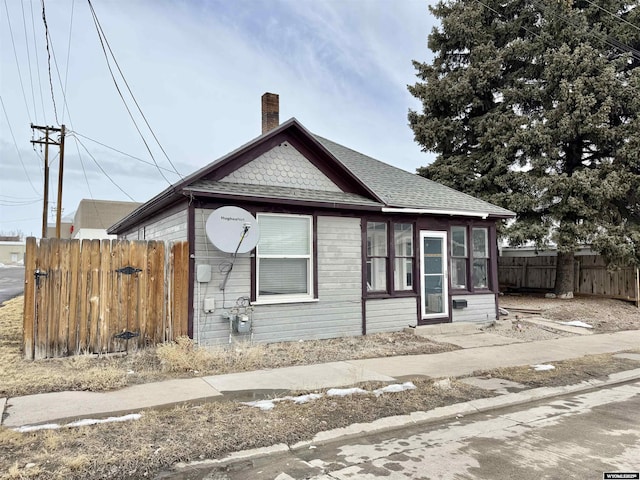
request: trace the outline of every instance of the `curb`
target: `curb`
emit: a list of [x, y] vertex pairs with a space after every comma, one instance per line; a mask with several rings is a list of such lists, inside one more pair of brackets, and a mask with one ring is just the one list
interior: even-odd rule
[[382, 418], [369, 423], [357, 423], [344, 427], [317, 433], [311, 440], [302, 441], [289, 446], [282, 443], [267, 447], [246, 450], [229, 454], [223, 458], [175, 464], [171, 470], [175, 472], [190, 469], [224, 467], [228, 468], [236, 462], [250, 462], [265, 457], [297, 452], [301, 450], [347, 440], [364, 435], [388, 432], [411, 426], [416, 426], [448, 420], [471, 414], [488, 412], [500, 408], [511, 407], [564, 395], [584, 392], [604, 387], [616, 385], [640, 379], [640, 368], [609, 375], [607, 380], [590, 380], [576, 384], [557, 387], [543, 387], [450, 405], [427, 411], [419, 411], [408, 414]]

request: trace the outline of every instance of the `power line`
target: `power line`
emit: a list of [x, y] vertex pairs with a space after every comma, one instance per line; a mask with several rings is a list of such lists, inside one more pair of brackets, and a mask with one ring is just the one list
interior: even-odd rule
[[[65, 101], [63, 106], [62, 121], [64, 123], [65, 110], [67, 109], [66, 94], [69, 65], [70, 53], [72, 34], [73, 19], [74, 15], [74, 10], [75, 0], [72, 1], [69, 29], [68, 43], [66, 63], [64, 85], [62, 90]], [[55, 54], [54, 59], [55, 61]], [[57, 69], [57, 62], [56, 67]]]
[[44, 0], [41, 0], [42, 10], [42, 17], [45, 29], [46, 48], [47, 52], [48, 70], [49, 81], [50, 85], [50, 89], [53, 105], [55, 119], [57, 124], [59, 124], [56, 105], [55, 101], [54, 92], [51, 74], [51, 55], [49, 45], [50, 41], [50, 37], [46, 17], [45, 5]]
[[22, 78], [15, 42], [13, 32], [11, 24], [9, 12], [7, 4], [7, 0], [4, 0], [4, 4], [7, 15], [7, 21], [8, 25], [13, 48], [14, 56], [18, 73], [23, 98], [29, 119], [32, 119], [25, 93], [23, 80]]
[[76, 136], [74, 136], [75, 140], [81, 145], [90, 157], [102, 172], [116, 188], [117, 188], [124, 194], [132, 201], [135, 202], [135, 200], [109, 176], [99, 163], [95, 158], [89, 151], [82, 141]]
[[[623, 53], [630, 53], [635, 60], [640, 60], [640, 52], [632, 47], [618, 40], [611, 35], [605, 35], [597, 33], [591, 29], [589, 34], [603, 41], [611, 47], [618, 50]], [[542, 11], [549, 13], [556, 18], [565, 22], [578, 30], [580, 26], [575, 23], [565, 15], [560, 15], [543, 5], [534, 0], [531, 2], [538, 7]]]
[[12, 129], [6, 109], [3, 101], [0, 95], [0, 103], [2, 107], [7, 123], [9, 130], [15, 146], [18, 157], [26, 176], [29, 183], [34, 192], [39, 195], [41, 193], [36, 190], [33, 184], [26, 168], [19, 149]]
[[[167, 160], [177, 175], [181, 178], [183, 178], [181, 174], [180, 174], [162, 146], [137, 101], [123, 73], [111, 48], [107, 38], [103, 30], [93, 7], [91, 0], [87, 0], [89, 4], [100, 39], [103, 50], [104, 52], [104, 44], [106, 44], [123, 81], [147, 127]], [[108, 63], [107, 55], [105, 50], [105, 57]], [[103, 45], [102, 38], [104, 38], [104, 43]], [[112, 72], [112, 78], [115, 80]], [[152, 155], [154, 163], [156, 162]], [[109, 67], [110, 73], [111, 71], [111, 67]], [[122, 99], [123, 98], [121, 94], [120, 95]], [[119, 88], [118, 91], [120, 93]]]
[[35, 20], [33, 10], [33, 2], [30, 3], [30, 8], [32, 24], [32, 28], [34, 44], [34, 50], [36, 61], [36, 70], [38, 77], [39, 92], [40, 96], [43, 118], [46, 114], [44, 103], [44, 96], [43, 98], [41, 79], [40, 73], [38, 53], [36, 31], [35, 24]]
[[30, 82], [34, 111], [34, 117], [38, 123], [38, 119], [36, 105], [34, 90], [33, 82], [33, 78], [31, 64], [30, 52], [28, 38], [27, 34], [26, 19], [24, 11], [24, 3], [21, 2], [21, 6], [23, 22], [23, 26], [25, 38], [25, 43], [27, 55], [29, 71]]
[[[73, 135], [77, 135], [85, 139], [93, 142], [104, 147], [135, 160], [140, 162], [151, 166], [155, 166], [153, 163], [132, 155], [115, 148], [96, 140], [81, 134], [75, 131], [71, 131], [70, 134]], [[171, 170], [161, 166], [157, 167], [173, 174], [175, 172]]]
[[619, 15], [605, 8], [600, 6], [589, 0], [584, 0], [588, 3], [607, 13], [608, 13], [615, 18], [627, 24], [633, 28], [639, 31], [640, 31], [640, 27], [628, 21]]

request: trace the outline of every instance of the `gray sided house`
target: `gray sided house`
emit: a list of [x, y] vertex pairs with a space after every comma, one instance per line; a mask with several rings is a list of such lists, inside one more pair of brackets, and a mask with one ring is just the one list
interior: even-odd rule
[[[498, 286], [496, 220], [512, 217], [514, 213], [379, 161], [309, 132], [295, 118], [278, 125], [278, 95], [266, 94], [263, 98], [263, 134], [250, 142], [177, 183], [145, 203], [108, 230], [126, 239], [189, 241], [191, 261], [189, 267], [189, 335], [205, 346], [230, 341], [229, 312], [247, 313], [253, 340], [265, 342], [307, 340], [402, 330], [408, 326], [457, 321], [484, 322], [496, 319]], [[260, 234], [256, 249], [236, 255], [218, 250], [207, 238], [205, 227], [209, 215], [222, 206], [240, 207], [256, 217]], [[232, 262], [234, 266], [223, 289], [222, 284]], [[232, 337], [246, 336], [244, 327]]]

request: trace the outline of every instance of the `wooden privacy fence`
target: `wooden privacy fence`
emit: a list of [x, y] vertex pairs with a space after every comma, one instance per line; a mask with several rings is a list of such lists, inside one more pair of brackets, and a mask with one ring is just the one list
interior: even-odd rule
[[[634, 267], [626, 267], [612, 271], [607, 269], [606, 261], [599, 255], [579, 255], [575, 257], [574, 272], [574, 293], [579, 294], [621, 299], [636, 302], [636, 306], [640, 304], [640, 275], [638, 269]], [[556, 269], [556, 256], [538, 256], [534, 257], [499, 257], [499, 283], [501, 287], [550, 290], [554, 288]]]
[[173, 243], [167, 249], [163, 242], [154, 241], [41, 239], [39, 243], [31, 236], [26, 243], [23, 341], [25, 357], [29, 359], [51, 358], [83, 353], [108, 353], [125, 351], [173, 339], [178, 336], [187, 334], [188, 310], [188, 242]]

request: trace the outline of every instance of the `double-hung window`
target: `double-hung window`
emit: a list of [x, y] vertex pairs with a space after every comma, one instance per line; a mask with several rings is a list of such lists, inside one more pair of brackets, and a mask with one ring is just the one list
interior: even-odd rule
[[367, 240], [367, 291], [374, 292], [387, 292], [387, 259], [388, 255], [387, 234], [387, 222], [368, 222], [366, 238]]
[[415, 256], [414, 239], [414, 225], [410, 223], [399, 223], [384, 221], [368, 221], [366, 225], [366, 291], [372, 294], [402, 295], [415, 290], [414, 273]]
[[451, 226], [451, 287], [454, 289], [467, 289], [467, 261], [468, 257], [467, 252], [467, 231], [466, 227], [456, 226]]
[[394, 291], [408, 291], [413, 290], [413, 268], [414, 256], [413, 233], [413, 224], [403, 223], [394, 223], [394, 253], [395, 257], [394, 272]]
[[[451, 226], [451, 288], [471, 291], [476, 290], [489, 289], [489, 252], [488, 227], [474, 227], [469, 229], [465, 226]], [[472, 277], [469, 278], [469, 271]]]
[[489, 256], [488, 247], [488, 232], [487, 228], [472, 228], [473, 248], [473, 287], [479, 289], [488, 288], [488, 260]]
[[311, 216], [299, 215], [265, 214], [258, 214], [257, 218], [260, 230], [260, 238], [256, 251], [256, 259], [257, 279], [256, 292], [258, 301], [273, 302], [313, 299], [313, 221]]

